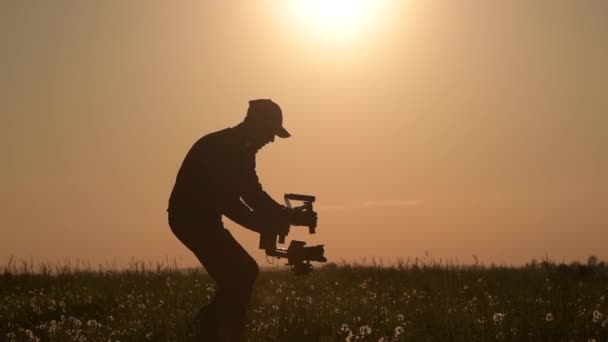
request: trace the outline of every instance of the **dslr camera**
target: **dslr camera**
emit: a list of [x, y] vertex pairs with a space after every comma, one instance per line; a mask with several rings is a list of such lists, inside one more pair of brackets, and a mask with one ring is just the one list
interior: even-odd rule
[[[290, 242], [288, 248], [277, 248], [277, 242], [284, 245], [287, 234], [278, 234], [262, 233], [260, 236], [259, 248], [264, 250], [267, 256], [287, 259], [287, 264], [296, 275], [304, 275], [310, 273], [313, 268], [310, 262], [326, 262], [327, 260], [324, 255], [324, 245], [306, 246], [306, 242], [294, 240]], [[310, 221], [307, 225], [309, 230], [309, 234], [316, 234], [316, 223], [313, 219], [315, 214], [313, 207], [315, 200], [314, 196], [298, 194], [285, 194], [284, 197], [287, 208], [293, 211], [299, 211], [305, 214], [310, 213]], [[304, 204], [293, 207], [291, 201], [300, 201]]]

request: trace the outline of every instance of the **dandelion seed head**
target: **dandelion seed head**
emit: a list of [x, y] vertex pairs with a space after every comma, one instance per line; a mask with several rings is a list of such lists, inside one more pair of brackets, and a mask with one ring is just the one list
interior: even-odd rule
[[404, 328], [401, 326], [397, 326], [396, 328], [395, 326], [394, 333], [394, 337], [396, 338], [400, 336], [404, 332]]
[[26, 329], [25, 332], [25, 333], [31, 341], [31, 339], [34, 339], [34, 335], [32, 331], [30, 329]]
[[504, 320], [505, 314], [503, 313], [495, 313], [493, 316], [493, 320], [495, 324], [499, 324], [503, 322]]
[[366, 335], [370, 335], [372, 331], [371, 327], [367, 325], [364, 325], [359, 328], [359, 334], [364, 336]]
[[594, 310], [592, 314], [592, 320], [595, 324], [596, 323], [603, 319], [603, 314], [597, 310]]

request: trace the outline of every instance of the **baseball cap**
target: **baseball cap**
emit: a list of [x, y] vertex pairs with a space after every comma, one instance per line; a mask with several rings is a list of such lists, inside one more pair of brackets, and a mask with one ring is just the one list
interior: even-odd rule
[[249, 101], [249, 106], [245, 120], [246, 121], [254, 122], [257, 125], [268, 127], [274, 131], [276, 135], [282, 138], [290, 137], [291, 135], [282, 125], [282, 112], [280, 107], [270, 99], [258, 99]]

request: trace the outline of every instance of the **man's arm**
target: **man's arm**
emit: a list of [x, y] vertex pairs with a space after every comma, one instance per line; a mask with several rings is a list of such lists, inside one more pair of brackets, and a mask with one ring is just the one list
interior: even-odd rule
[[255, 232], [260, 233], [265, 229], [262, 217], [260, 215], [256, 215], [252, 210], [239, 199], [228, 205], [224, 213], [224, 215], [233, 221], [242, 226], [246, 228]]
[[285, 215], [285, 207], [276, 202], [273, 198], [264, 191], [259, 181], [255, 168], [255, 155], [251, 155], [247, 162], [247, 169], [245, 177], [244, 188], [241, 196], [248, 206], [255, 211], [267, 215]]

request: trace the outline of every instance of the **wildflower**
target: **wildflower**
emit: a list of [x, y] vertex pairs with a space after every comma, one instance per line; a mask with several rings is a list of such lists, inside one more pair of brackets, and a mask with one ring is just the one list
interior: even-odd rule
[[86, 326], [93, 328], [99, 327], [102, 325], [100, 324], [95, 320], [88, 320], [86, 324], [88, 325]]
[[277, 310], [279, 310], [279, 306], [275, 304], [275, 305], [272, 306], [272, 309], [276, 311]]
[[359, 334], [362, 335], [367, 335], [371, 334], [372, 330], [368, 325], [364, 325], [359, 328]]
[[51, 334], [55, 333], [56, 332], [58, 328], [57, 323], [55, 320], [51, 320], [50, 325], [48, 328], [48, 332]]
[[151, 332], [149, 332], [145, 335], [147, 340], [151, 340], [153, 336], [153, 333]]
[[341, 326], [340, 331], [343, 332], [347, 332], [349, 330], [349, 326], [347, 324], [343, 323]]
[[495, 324], [499, 324], [503, 322], [505, 315], [504, 313], [495, 313], [493, 316], [493, 320]]
[[403, 314], [399, 314], [397, 315], [397, 319], [399, 322], [403, 322], [405, 318]]
[[395, 326], [394, 333], [394, 337], [396, 338], [400, 336], [404, 332], [404, 328], [401, 326], [397, 326], [396, 328]]
[[25, 330], [25, 334], [27, 335], [30, 340], [34, 339], [34, 335], [32, 331], [30, 329], [26, 329], [28, 330]]
[[597, 310], [594, 310], [592, 314], [592, 321], [595, 323], [599, 322], [603, 317], [603, 314]]
[[545, 320], [548, 322], [550, 322], [554, 320], [554, 317], [552, 313], [547, 313], [545, 316]]

